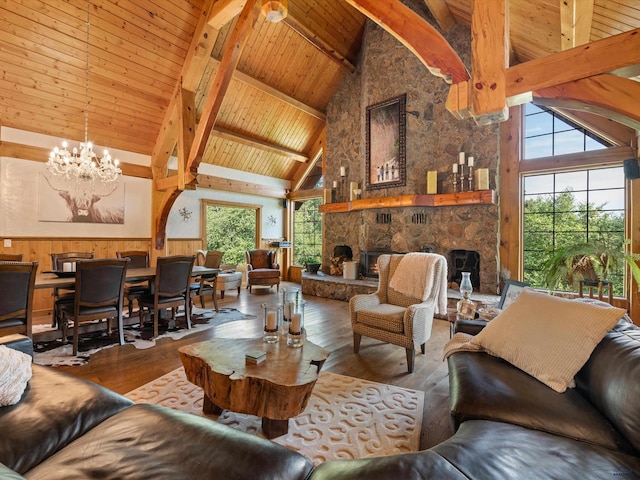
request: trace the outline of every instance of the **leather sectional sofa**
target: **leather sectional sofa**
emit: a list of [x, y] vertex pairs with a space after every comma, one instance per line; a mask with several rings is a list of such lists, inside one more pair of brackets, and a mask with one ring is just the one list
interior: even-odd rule
[[[329, 461], [315, 468], [310, 460], [272, 442], [239, 432], [203, 418], [157, 406], [133, 405], [127, 399], [104, 388], [51, 368], [33, 365], [33, 377], [21, 401], [13, 406], [0, 409], [0, 478], [14, 478], [133, 478], [300, 479], [311, 478], [315, 480], [373, 479], [569, 479], [640, 478], [640, 328], [622, 320], [605, 336], [575, 379], [577, 386], [560, 395], [501, 359], [483, 353], [459, 352], [449, 356], [451, 416], [456, 432], [451, 438], [426, 451], [367, 459]], [[11, 346], [29, 351], [29, 341], [17, 340]]]

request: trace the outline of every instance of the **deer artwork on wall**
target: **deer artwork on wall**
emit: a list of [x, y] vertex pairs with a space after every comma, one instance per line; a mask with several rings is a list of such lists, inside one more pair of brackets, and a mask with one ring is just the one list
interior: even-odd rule
[[[40, 196], [40, 220], [49, 221], [61, 221], [77, 223], [99, 223], [124, 224], [124, 198], [123, 189], [119, 189], [121, 182], [116, 182], [106, 185], [98, 181], [93, 182], [89, 180], [75, 179], [71, 180], [51, 178], [47, 175], [42, 175], [49, 187], [56, 192], [58, 196], [64, 200], [67, 211], [63, 213], [57, 212], [47, 214], [43, 213], [48, 203], [46, 190], [41, 181]], [[120, 198], [113, 193], [117, 191], [121, 192]]]

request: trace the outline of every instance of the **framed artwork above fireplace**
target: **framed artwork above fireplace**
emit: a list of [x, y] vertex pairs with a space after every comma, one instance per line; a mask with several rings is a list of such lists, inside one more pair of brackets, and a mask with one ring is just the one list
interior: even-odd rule
[[406, 94], [366, 107], [366, 189], [371, 190], [404, 186], [406, 182]]

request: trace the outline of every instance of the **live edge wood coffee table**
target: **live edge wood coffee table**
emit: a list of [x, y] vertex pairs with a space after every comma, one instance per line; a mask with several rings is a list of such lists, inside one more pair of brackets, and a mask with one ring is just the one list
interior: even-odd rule
[[[203, 413], [220, 414], [224, 410], [253, 415], [262, 417], [262, 428], [266, 438], [274, 438], [287, 433], [289, 419], [299, 415], [304, 411], [321, 368], [330, 352], [306, 340], [301, 348], [288, 347], [282, 335], [280, 341], [272, 344], [265, 343], [263, 339], [229, 338], [214, 339], [181, 347], [179, 352], [188, 380], [204, 389]], [[257, 350], [266, 352], [266, 360], [258, 364], [246, 363], [245, 353]]]

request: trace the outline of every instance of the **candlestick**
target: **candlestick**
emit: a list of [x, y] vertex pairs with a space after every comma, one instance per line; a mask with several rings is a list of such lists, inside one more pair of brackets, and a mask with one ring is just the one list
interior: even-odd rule
[[[473, 167], [474, 166], [470, 165], [468, 167], [468, 191], [473, 191]], [[469, 158], [472, 159], [472, 157]]]
[[452, 186], [453, 184], [453, 192], [456, 193], [457, 193], [458, 175], [458, 174], [454, 172], [453, 175]]
[[346, 168], [343, 166], [341, 166], [340, 169], [340, 176], [343, 177], [346, 175]]
[[460, 152], [459, 155], [459, 163], [460, 165], [464, 165], [465, 163], [465, 154], [464, 152]]

